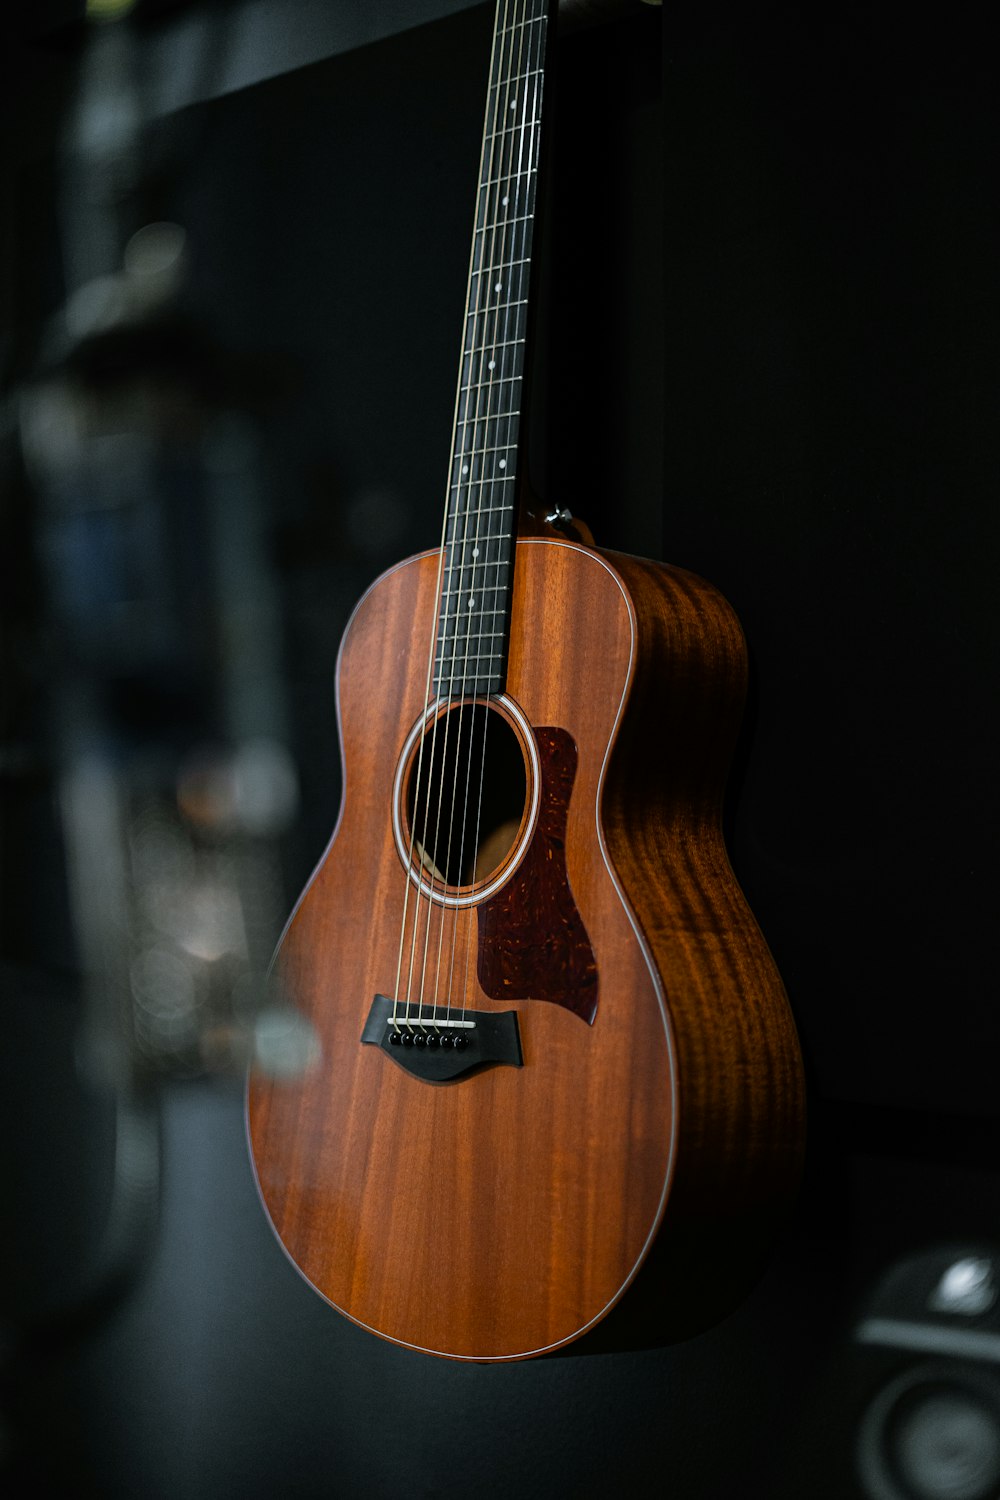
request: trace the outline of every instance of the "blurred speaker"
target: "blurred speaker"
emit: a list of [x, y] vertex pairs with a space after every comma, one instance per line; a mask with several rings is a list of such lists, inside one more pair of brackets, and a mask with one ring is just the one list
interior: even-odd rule
[[1000, 1249], [970, 1244], [938, 1247], [898, 1261], [878, 1283], [853, 1326], [849, 1339], [829, 1367], [798, 1431], [789, 1435], [790, 1460], [778, 1492], [781, 1497], [834, 1497], [838, 1500], [1000, 1500]]

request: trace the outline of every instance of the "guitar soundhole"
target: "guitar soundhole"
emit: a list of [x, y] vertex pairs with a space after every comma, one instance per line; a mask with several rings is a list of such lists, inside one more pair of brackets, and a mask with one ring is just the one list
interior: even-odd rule
[[424, 879], [441, 888], [471, 888], [489, 880], [502, 869], [514, 849], [527, 816], [528, 772], [521, 738], [501, 711], [481, 701], [452, 704], [427, 725], [423, 734], [412, 747], [406, 777], [404, 837], [409, 848], [412, 837], [412, 862]]

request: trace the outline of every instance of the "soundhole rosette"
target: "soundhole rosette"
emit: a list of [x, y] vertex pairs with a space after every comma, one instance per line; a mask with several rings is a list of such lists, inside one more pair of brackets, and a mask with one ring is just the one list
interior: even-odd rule
[[[397, 852], [412, 885], [431, 902], [449, 908], [467, 908], [485, 901], [503, 887], [514, 874], [527, 852], [537, 822], [541, 784], [539, 753], [533, 731], [521, 708], [506, 694], [432, 702], [410, 730], [398, 760], [392, 795], [393, 831]], [[480, 836], [472, 838], [471, 859], [485, 846], [485, 829], [476, 826], [479, 787], [478, 774], [469, 777], [466, 798], [463, 761], [456, 781], [451, 767], [456, 758], [454, 749], [445, 750], [445, 745], [458, 746], [471, 724], [475, 741], [481, 729], [505, 745], [507, 762], [519, 760], [523, 793], [519, 798], [513, 786], [504, 788], [508, 800], [513, 796], [521, 805], [510, 808], [518, 829], [499, 861], [485, 875], [459, 876], [442, 872], [432, 859], [439, 845], [446, 850], [448, 824], [457, 829], [459, 814], [452, 814], [451, 791], [457, 786], [455, 805], [460, 809], [464, 801], [473, 820], [465, 823], [465, 839], [471, 826]], [[433, 808], [428, 822], [438, 817], [437, 789], [443, 777], [446, 783], [443, 796], [445, 831], [437, 823], [434, 840], [423, 840], [425, 805]], [[490, 782], [490, 759], [488, 753], [483, 781], [487, 796], [493, 789]], [[423, 761], [419, 760], [421, 739], [424, 743]], [[511, 746], [516, 744], [518, 754], [513, 756]], [[463, 841], [453, 836], [452, 846]]]

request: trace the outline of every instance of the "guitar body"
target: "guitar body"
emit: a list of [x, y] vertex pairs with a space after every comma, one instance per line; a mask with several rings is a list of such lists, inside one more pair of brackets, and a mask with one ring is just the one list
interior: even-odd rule
[[[433, 639], [440, 587], [439, 552], [410, 559], [380, 578], [361, 601], [344, 637], [336, 673], [345, 787], [336, 833], [284, 933], [275, 964], [290, 1000], [313, 1024], [321, 1055], [303, 1076], [284, 1081], [253, 1074], [248, 1091], [248, 1133], [261, 1195], [278, 1236], [302, 1274], [332, 1304], [365, 1328], [403, 1345], [463, 1360], [520, 1359], [562, 1346], [594, 1326], [629, 1287], [654, 1244], [685, 1246], [692, 1266], [702, 1245], [741, 1255], [733, 1224], [769, 1232], [797, 1181], [802, 1141], [802, 1080], [798, 1046], [779, 976], [727, 862], [718, 812], [746, 683], [741, 627], [719, 593], [687, 572], [537, 537], [517, 542], [505, 691], [492, 709], [523, 761], [524, 798], [513, 841], [463, 884], [429, 877], [407, 843], [408, 797], [428, 701], [428, 657], [413, 644]], [[436, 1006], [446, 988], [451, 1015], [515, 1015], [519, 1056], [435, 1082], [408, 1069], [417, 1049], [377, 1044], [405, 1024], [370, 1019], [376, 996], [397, 1000], [401, 982]], [[692, 1331], [687, 1274], [665, 1269], [656, 1292], [681, 1333]]]

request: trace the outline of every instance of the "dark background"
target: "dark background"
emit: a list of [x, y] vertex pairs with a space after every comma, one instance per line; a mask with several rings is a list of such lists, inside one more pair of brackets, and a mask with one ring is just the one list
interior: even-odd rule
[[[464, 1369], [379, 1343], [334, 1314], [293, 1274], [263, 1221], [246, 1160], [238, 1083], [192, 1082], [165, 1088], [162, 1214], [136, 1287], [75, 1339], [21, 1337], [35, 1303], [97, 1235], [108, 1192], [109, 1112], [75, 1083], [72, 1046], [80, 1013], [52, 790], [44, 764], [5, 760], [0, 926], [5, 964], [5, 1104], [12, 1253], [4, 1284], [14, 1398], [7, 1439], [12, 1484], [118, 1496], [403, 1496], [804, 1495], [795, 1452], [824, 1423], [832, 1450], [848, 1455], [864, 1360], [844, 1358], [853, 1313], [882, 1270], [922, 1246], [999, 1238], [995, 945], [996, 509], [1000, 225], [996, 94], [986, 33], [969, 16], [923, 31], [905, 8], [675, 5], [580, 26], [560, 50], [530, 441], [532, 481], [546, 499], [586, 518], [602, 544], [673, 560], [712, 579], [737, 607], [751, 647], [752, 688], [727, 809], [732, 859], [785, 978], [806, 1054], [812, 1101], [810, 1161], [803, 1196], [764, 1283], [721, 1327], [676, 1349], [567, 1354], [521, 1366]], [[187, 226], [194, 253], [186, 306], [220, 349], [270, 373], [257, 419], [303, 800], [285, 855], [289, 904], [324, 846], [340, 800], [331, 673], [339, 636], [356, 596], [386, 564], [437, 539], [491, 25], [489, 7], [475, 5], [199, 103], [155, 125], [166, 161], [150, 206]], [[61, 303], [53, 137], [81, 38], [72, 28], [21, 38], [5, 107], [4, 349], [9, 393], [28, 375], [46, 318]], [[30, 496], [8, 452], [3, 526], [9, 741], [29, 736], [38, 709], [20, 644], [43, 609], [34, 586]], [[853, 1494], [847, 1468], [811, 1474], [809, 1493]]]

